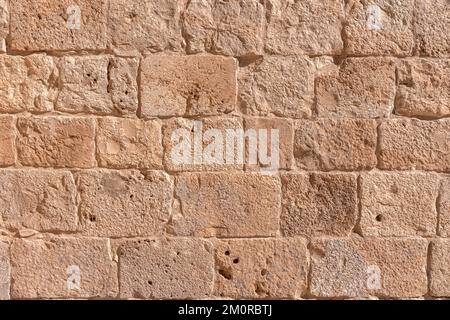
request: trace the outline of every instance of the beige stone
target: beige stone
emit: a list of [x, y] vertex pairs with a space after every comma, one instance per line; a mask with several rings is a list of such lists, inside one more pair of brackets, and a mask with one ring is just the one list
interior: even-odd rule
[[282, 117], [307, 118], [312, 115], [312, 108], [314, 101], [314, 81], [315, 67], [313, 63], [309, 58], [300, 56], [267, 56], [255, 63], [239, 69], [238, 81], [239, 85], [238, 100], [239, 107], [246, 115], [274, 115]]
[[173, 214], [169, 231], [179, 236], [220, 237], [228, 237], [275, 236], [277, 232], [280, 209], [280, 183], [279, 178], [269, 175], [233, 173], [210, 173], [204, 174], [186, 173], [175, 178], [175, 201], [173, 209]]
[[57, 96], [58, 76], [58, 71], [54, 63], [52, 58], [43, 54], [24, 56], [18, 56], [0, 55], [0, 112], [20, 112], [24, 111], [37, 112], [44, 112], [52, 110]]
[[317, 173], [305, 174], [302, 173], [298, 174], [286, 174], [282, 175], [282, 197], [283, 195], [281, 220], [280, 225], [282, 233], [286, 236], [302, 236], [306, 237], [325, 236], [348, 236], [351, 232], [356, 222], [358, 214], [357, 185], [356, 176], [353, 174], [342, 173], [337, 174], [331, 173]]
[[231, 58], [205, 55], [183, 56], [161, 55], [153, 55], [148, 57], [142, 62], [141, 81], [142, 86], [141, 91], [142, 107], [141, 116], [145, 118], [160, 116], [207, 115], [229, 113], [235, 110], [236, 98], [236, 62]]
[[440, 188], [439, 195], [437, 203], [437, 208], [439, 215], [439, 226], [438, 232], [440, 236], [445, 237], [450, 237], [450, 177], [446, 175], [442, 180]]
[[377, 161], [375, 154], [377, 137], [376, 132], [376, 122], [372, 120], [346, 119], [324, 119], [315, 121], [297, 121], [294, 139], [294, 155], [298, 168], [313, 170], [354, 170], [375, 168]]
[[194, 0], [189, 2], [188, 6], [184, 15], [184, 31], [187, 41], [187, 49], [189, 53], [208, 52], [239, 57], [261, 55], [263, 52], [263, 47], [265, 19], [265, 12], [263, 2], [256, 0], [250, 0], [244, 1], [234, 0], [230, 1], [198, 0]]
[[330, 68], [329, 72], [322, 75], [316, 80], [317, 110], [319, 117], [327, 117], [331, 118], [335, 117], [364, 118], [380, 118], [388, 116], [393, 108], [395, 95], [395, 69], [394, 60], [387, 58], [348, 58], [343, 61], [341, 65]]
[[27, 117], [18, 119], [17, 124], [19, 136], [17, 140], [18, 152], [18, 159], [22, 165], [30, 166], [51, 167], [76, 167], [85, 168], [95, 166], [94, 128], [95, 124], [93, 119], [77, 117]]
[[[40, 240], [30, 240], [18, 239], [14, 240], [11, 246], [11, 296], [15, 299], [64, 298], [100, 298], [115, 297], [117, 293], [117, 268], [111, 257], [108, 239], [78, 238], [64, 238], [51, 237]], [[79, 274], [80, 283], [77, 282], [77, 270]]]
[[134, 241], [127, 241], [119, 247], [119, 270], [120, 298], [169, 299], [192, 298], [205, 298], [211, 295], [213, 288], [214, 267], [213, 248], [209, 241], [201, 239], [173, 239], [146, 239]]
[[106, 49], [107, 0], [94, 1], [88, 0], [63, 0], [59, 1], [47, 0], [20, 0], [22, 1], [11, 1], [11, 19], [10, 23], [11, 31], [11, 46], [13, 50], [22, 51], [57, 50], [79, 50], [84, 49], [89, 50]]
[[410, 169], [444, 171], [450, 171], [450, 120], [445, 119], [437, 121], [424, 121], [413, 119], [395, 119], [382, 123], [380, 127], [379, 162], [379, 167], [383, 169]]
[[15, 141], [16, 137], [15, 132], [15, 122], [14, 118], [10, 116], [5, 115], [0, 117], [0, 166], [7, 166], [15, 164]]
[[0, 300], [6, 300], [10, 299], [10, 262], [9, 243], [2, 241], [0, 241]]
[[3, 225], [16, 229], [29, 228], [41, 231], [74, 231], [78, 223], [76, 197], [76, 187], [71, 173], [67, 171], [57, 171], [28, 169], [5, 169], [0, 171], [0, 210], [0, 221], [3, 221]]
[[360, 223], [362, 234], [365, 236], [397, 237], [402, 236], [421, 236], [428, 237], [436, 235], [437, 221], [437, 214], [435, 205], [439, 187], [438, 177], [436, 174], [410, 173], [381, 173], [375, 172], [361, 175], [361, 216]]
[[215, 284], [215, 295], [222, 297], [229, 297], [238, 299], [245, 298], [255, 299], [262, 298], [298, 298], [306, 291], [309, 260], [306, 245], [306, 241], [298, 238], [284, 238], [282, 239], [245, 239], [219, 240], [215, 242], [216, 279]]
[[111, 168], [133, 168], [156, 169], [162, 168], [162, 161], [163, 153], [161, 131], [161, 124], [158, 120], [144, 121], [136, 119], [125, 119], [104, 117], [98, 119], [97, 136], [96, 135], [98, 160], [100, 166]]
[[144, 174], [134, 170], [119, 171], [105, 170], [89, 170], [76, 173], [76, 181], [79, 192], [79, 198], [80, 230], [85, 234], [95, 236], [119, 237], [150, 236], [161, 234], [169, 219], [171, 207], [173, 190], [171, 179], [167, 174], [157, 171], [149, 171]]
[[8, 37], [9, 31], [9, 0], [0, 0], [0, 53], [2, 53], [6, 52], [6, 38]]
[[414, 46], [413, 20], [414, 12], [414, 0], [374, 0], [370, 1], [358, 0], [346, 1], [347, 23], [343, 35], [346, 42], [346, 53], [353, 55], [380, 55], [411, 56]]
[[311, 260], [310, 289], [313, 296], [326, 298], [335, 297], [367, 297], [371, 295], [383, 298], [403, 298], [424, 296], [427, 292], [427, 250], [428, 244], [426, 239], [381, 239], [371, 238], [367, 239], [357, 238], [339, 239], [317, 240], [311, 244]]
[[431, 242], [430, 251], [430, 294], [435, 297], [449, 297], [450, 295], [450, 239], [436, 239]]
[[331, 0], [320, 1], [312, 0], [297, 1], [285, 0], [269, 0], [266, 2], [268, 19], [267, 32], [266, 48], [270, 53], [283, 54], [331, 55], [339, 55], [343, 48], [343, 42], [341, 36], [342, 23], [344, 19], [343, 7], [341, 1]]
[[450, 116], [450, 59], [443, 60], [429, 59], [410, 59], [404, 60], [397, 70], [399, 86], [396, 99], [395, 113], [400, 115], [417, 117], [436, 118]]

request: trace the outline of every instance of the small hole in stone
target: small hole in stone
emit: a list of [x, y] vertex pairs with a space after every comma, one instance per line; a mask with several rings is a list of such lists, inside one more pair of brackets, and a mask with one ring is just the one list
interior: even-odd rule
[[239, 259], [237, 258], [233, 260], [234, 265], [235, 264], [239, 263]]
[[130, 196], [130, 199], [133, 199], [134, 197], [134, 195], [132, 193]]
[[150, 285], [154, 284], [153, 283], [153, 282], [149, 280], [148, 283]]
[[228, 251], [225, 251], [225, 255], [229, 256], [230, 255], [230, 251], [226, 250]]
[[381, 222], [383, 220], [383, 216], [380, 214], [381, 215], [377, 215], [375, 219], [377, 220], [375, 221]]
[[89, 219], [91, 222], [95, 222], [96, 220], [96, 216], [92, 215], [91, 216], [90, 214]]
[[267, 274], [267, 270], [266, 269], [262, 269], [261, 271], [261, 275], [264, 276]]

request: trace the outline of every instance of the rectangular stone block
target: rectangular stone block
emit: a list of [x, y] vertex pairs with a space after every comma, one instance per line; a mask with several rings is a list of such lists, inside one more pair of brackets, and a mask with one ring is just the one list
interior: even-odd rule
[[435, 239], [431, 241], [430, 250], [430, 294], [435, 297], [450, 297], [450, 239]]
[[214, 243], [216, 276], [215, 277], [215, 295], [220, 297], [259, 299], [299, 298], [307, 288], [307, 276], [309, 265], [309, 259], [305, 240], [298, 238], [282, 238], [280, 239], [245, 239], [219, 240]]
[[427, 250], [428, 244], [426, 239], [375, 239], [352, 238], [350, 239], [331, 239], [314, 241], [311, 246], [311, 261], [310, 288], [312, 296], [325, 298], [336, 297], [344, 298], [351, 297], [359, 297], [378, 296], [382, 298], [398, 298], [419, 297], [427, 294]]
[[8, 36], [9, 32], [9, 0], [0, 0], [0, 53], [2, 53], [6, 52], [6, 40]]
[[11, 298], [16, 299], [78, 298], [111, 298], [117, 295], [117, 265], [112, 261], [109, 243], [109, 239], [48, 237], [44, 239], [36, 240], [15, 239], [11, 246]]
[[444, 237], [450, 237], [450, 176], [444, 176], [441, 182], [437, 204], [437, 209], [439, 214], [439, 218], [438, 235]]
[[10, 271], [11, 273], [10, 266], [10, 258], [9, 243], [4, 241], [0, 241], [0, 300], [10, 300]]
[[175, 177], [175, 201], [171, 220], [168, 232], [181, 236], [210, 237], [231, 237], [235, 236], [242, 237], [273, 236], [277, 234], [280, 209], [280, 181], [276, 176], [256, 174], [228, 173], [187, 173]]
[[198, 239], [173, 239], [144, 239], [124, 242], [118, 249], [119, 261], [120, 298], [165, 299], [207, 298], [212, 294], [214, 278], [214, 261], [212, 244], [208, 240]]
[[15, 148], [16, 131], [15, 126], [15, 119], [11, 116], [3, 115], [5, 116], [0, 116], [0, 166], [5, 166], [14, 165], [16, 157], [15, 154], [16, 153]]
[[225, 57], [205, 55], [178, 56], [164, 55], [153, 55], [146, 57], [142, 63], [141, 80], [142, 87], [141, 92], [142, 107], [140, 116], [145, 118], [165, 116], [202, 115], [209, 115], [229, 113], [235, 110], [236, 102], [236, 70], [237, 66], [235, 60]]
[[79, 192], [79, 206], [80, 222], [79, 229], [85, 234], [94, 236], [115, 237], [154, 236], [162, 233], [169, 219], [173, 192], [173, 185], [171, 179], [167, 174], [157, 171], [150, 171], [143, 174], [134, 170], [119, 171], [105, 170], [90, 170], [76, 172], [76, 181]]
[[18, 131], [19, 135], [17, 140], [18, 154], [18, 159], [21, 164], [26, 166], [49, 167], [74, 167], [87, 168], [95, 165], [95, 122], [93, 118], [75, 117], [52, 116], [50, 117], [30, 117], [18, 118], [17, 123]]

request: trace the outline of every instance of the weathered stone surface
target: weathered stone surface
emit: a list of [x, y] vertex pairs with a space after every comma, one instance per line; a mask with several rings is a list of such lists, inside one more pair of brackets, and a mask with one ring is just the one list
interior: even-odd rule
[[22, 165], [44, 167], [78, 167], [83, 168], [95, 166], [94, 120], [90, 118], [74, 117], [61, 117], [34, 117], [18, 118], [17, 123], [19, 136], [17, 141], [18, 151], [18, 159]]
[[320, 117], [379, 118], [388, 116], [393, 108], [395, 95], [395, 69], [394, 60], [387, 58], [349, 58], [344, 60], [342, 64], [333, 68], [319, 77], [316, 81], [317, 109], [318, 115]]
[[435, 205], [439, 187], [439, 180], [437, 175], [432, 173], [428, 174], [418, 173], [383, 173], [375, 172], [361, 175], [361, 216], [360, 223], [362, 234], [366, 236], [398, 237], [401, 236], [423, 236], [428, 237], [436, 235], [437, 219], [437, 214]]
[[146, 121], [134, 119], [125, 119], [105, 117], [98, 119], [97, 136], [97, 153], [100, 166], [112, 168], [133, 168], [156, 169], [162, 168], [162, 161], [163, 153], [161, 131], [161, 123], [157, 120]]
[[[100, 298], [113, 297], [117, 294], [117, 269], [116, 264], [112, 262], [108, 239], [78, 238], [60, 238], [53, 237], [40, 240], [28, 240], [18, 239], [14, 240], [11, 246], [11, 275], [12, 279], [11, 288], [11, 296], [15, 299], [57, 298], [81, 298], [96, 297]], [[76, 274], [79, 270], [80, 281], [78, 284]]]
[[441, 57], [450, 57], [450, 35], [448, 31], [448, 27], [450, 24], [450, 17], [449, 13], [450, 9], [450, 3], [446, 0], [424, 0], [415, 2], [416, 10], [415, 21], [414, 25], [417, 38], [417, 53], [424, 56]]
[[302, 295], [307, 285], [307, 276], [309, 261], [306, 245], [306, 241], [298, 238], [284, 238], [282, 239], [247, 239], [219, 240], [214, 243], [215, 247], [216, 272], [215, 291], [215, 296], [237, 298], [296, 298]]
[[192, 0], [189, 4], [184, 15], [184, 30], [187, 40], [187, 49], [189, 53], [196, 53], [205, 51], [219, 54], [235, 56], [251, 56], [263, 54], [263, 47], [265, 19], [264, 5], [261, 1], [255, 0], [240, 1], [238, 0], [227, 1], [201, 0]]
[[62, 59], [60, 64], [62, 88], [57, 101], [56, 109], [63, 112], [76, 113], [113, 114], [120, 115], [135, 114], [138, 106], [136, 78], [137, 80], [138, 61], [134, 59], [112, 58], [108, 56], [91, 56], [81, 57], [67, 56]]
[[209, 241], [201, 239], [164, 239], [128, 241], [121, 245], [119, 249], [119, 264], [120, 298], [149, 298], [158, 299], [203, 298], [210, 296], [213, 289], [214, 266], [213, 249]]
[[155, 52], [164, 51], [180, 51], [184, 46], [184, 41], [182, 37], [181, 19], [182, 11], [186, 6], [188, 0], [137, 0], [131, 1], [111, 0], [109, 10], [109, 20], [108, 24], [112, 47], [127, 51]]
[[316, 173], [306, 174], [284, 174], [282, 177], [282, 192], [283, 196], [281, 220], [280, 224], [282, 233], [286, 236], [302, 236], [306, 237], [323, 236], [348, 236], [355, 225], [358, 213], [357, 186], [356, 176], [353, 174]]
[[15, 138], [16, 140], [15, 131], [15, 121], [13, 117], [9, 116], [0, 116], [0, 166], [7, 166], [15, 164]]
[[294, 155], [298, 168], [313, 170], [350, 170], [369, 169], [375, 167], [377, 162], [375, 154], [377, 136], [376, 133], [376, 122], [372, 120], [346, 119], [325, 119], [314, 121], [297, 121], [294, 142]]
[[379, 167], [383, 169], [417, 169], [443, 171], [450, 171], [450, 120], [445, 119], [436, 121], [424, 121], [413, 119], [394, 119], [382, 123], [380, 127], [380, 138]]
[[6, 52], [6, 39], [9, 33], [9, 0], [0, 0], [0, 53]]
[[301, 1], [279, 0], [269, 0], [266, 2], [268, 19], [266, 48], [270, 53], [285, 54], [331, 55], [336, 55], [340, 54], [343, 48], [343, 42], [340, 35], [344, 18], [343, 7], [341, 1], [329, 0], [321, 1], [309, 0]]
[[227, 113], [234, 111], [236, 102], [236, 62], [231, 58], [216, 56], [206, 56], [202, 55], [188, 56], [154, 55], [146, 58], [142, 63], [141, 82], [142, 86], [141, 93], [142, 105], [141, 116], [145, 118], [159, 116], [208, 115]]
[[430, 295], [437, 297], [450, 297], [450, 239], [436, 239], [431, 242], [430, 251]]
[[254, 64], [239, 69], [238, 81], [239, 85], [238, 99], [239, 107], [246, 115], [274, 115], [282, 117], [307, 118], [311, 116], [314, 99], [314, 81], [315, 67], [312, 61], [306, 57], [296, 56], [282, 57], [284, 56], [268, 56]]
[[9, 244], [6, 242], [0, 241], [0, 300], [8, 300], [10, 297], [10, 263]]
[[231, 173], [213, 173], [203, 174], [188, 173], [175, 177], [175, 195], [176, 201], [173, 208], [173, 214], [169, 231], [175, 234], [183, 236], [226, 237], [238, 236], [242, 237], [261, 236], [273, 236], [277, 234], [280, 209], [280, 179], [271, 175]]
[[450, 59], [439, 60], [433, 59], [409, 59], [403, 60], [399, 67], [397, 72], [399, 84], [397, 93], [395, 110], [396, 114], [415, 117], [438, 118], [450, 115]]
[[71, 173], [67, 171], [5, 169], [0, 171], [0, 210], [0, 218], [1, 224], [17, 229], [28, 228], [35, 229], [41, 231], [74, 231], [78, 222], [76, 200], [76, 187]]
[[169, 219], [173, 190], [171, 179], [167, 174], [157, 171], [150, 171], [143, 174], [134, 170], [121, 171], [101, 170], [89, 170], [76, 173], [76, 180], [80, 197], [80, 228], [83, 233], [94, 236], [118, 237], [149, 236], [161, 234]]
[[93, 1], [87, 0], [77, 0], [76, 3], [71, 0], [51, 1], [53, 0], [23, 0], [23, 1], [11, 1], [11, 19], [10, 23], [11, 31], [11, 46], [13, 50], [24, 51], [53, 50], [78, 50], [85, 49], [89, 50], [106, 49], [106, 40], [107, 4], [106, 0]]
[[440, 188], [439, 196], [437, 204], [437, 208], [439, 215], [439, 229], [438, 231], [440, 236], [445, 237], [450, 237], [450, 177], [446, 175], [442, 180]]
[[401, 298], [422, 296], [427, 293], [427, 275], [426, 271], [427, 261], [427, 250], [428, 244], [426, 239], [371, 239], [353, 238], [351, 239], [338, 239], [318, 240], [314, 241], [311, 247], [311, 281], [310, 286], [311, 294], [317, 297], [366, 297], [370, 295], [385, 297]]
[[54, 63], [52, 58], [42, 54], [24, 56], [18, 56], [0, 55], [0, 112], [19, 112], [23, 111], [38, 112], [46, 112], [52, 110], [57, 94], [58, 71]]
[[354, 55], [383, 55], [406, 56], [411, 55], [414, 47], [413, 19], [414, 11], [414, 0], [377, 0], [369, 1], [357, 0], [347, 1], [346, 7], [347, 15], [347, 23], [344, 29], [344, 36], [346, 40], [346, 53]]

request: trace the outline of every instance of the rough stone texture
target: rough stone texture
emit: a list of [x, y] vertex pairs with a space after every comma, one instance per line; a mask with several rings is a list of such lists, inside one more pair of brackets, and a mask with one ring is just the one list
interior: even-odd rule
[[17, 56], [0, 55], [0, 112], [4, 112], [13, 113], [25, 111], [36, 112], [45, 112], [52, 111], [57, 94], [58, 71], [54, 63], [52, 58], [43, 54], [36, 54], [23, 57]]
[[439, 227], [438, 232], [440, 236], [445, 237], [450, 237], [450, 177], [446, 175], [446, 177], [442, 179], [437, 205], [437, 209], [439, 214]]
[[428, 244], [426, 239], [381, 239], [371, 238], [367, 239], [357, 238], [339, 239], [315, 240], [311, 246], [311, 265], [312, 263], [310, 288], [312, 296], [321, 297], [365, 297], [372, 295], [384, 298], [390, 297], [395, 298], [418, 297], [427, 293], [427, 275], [426, 271], [427, 261], [427, 250]]
[[204, 56], [200, 55], [190, 56], [179, 56], [151, 55], [142, 62], [141, 82], [142, 86], [141, 91], [142, 107], [141, 114], [144, 118], [159, 116], [208, 115], [227, 113], [234, 111], [236, 102], [236, 63], [233, 59], [216, 56]]
[[326, 236], [348, 236], [355, 225], [358, 213], [357, 186], [356, 176], [352, 174], [343, 173], [333, 174], [335, 173], [305, 174], [286, 174], [282, 176], [282, 197], [283, 195], [280, 229], [285, 236], [301, 236], [305, 237]]
[[95, 166], [94, 127], [94, 120], [89, 118], [73, 117], [28, 117], [17, 119], [17, 126], [19, 135], [17, 140], [18, 154], [18, 159], [22, 165], [44, 167], [78, 167], [83, 168]]
[[395, 110], [396, 114], [415, 117], [436, 118], [450, 116], [450, 60], [420, 59], [410, 59], [402, 61], [398, 69], [398, 75], [399, 87], [397, 91]]
[[283, 57], [281, 56], [265, 57], [256, 63], [239, 69], [238, 83], [239, 87], [238, 98], [239, 107], [246, 115], [274, 115], [282, 117], [309, 118], [312, 114], [312, 108], [314, 100], [314, 81], [315, 67], [312, 61], [306, 57], [296, 56]]
[[363, 174], [361, 180], [361, 216], [360, 223], [362, 234], [366, 236], [396, 237], [397, 236], [423, 236], [428, 237], [436, 235], [437, 219], [437, 214], [435, 205], [439, 189], [439, 184], [438, 175], [431, 173], [427, 174], [419, 173], [377, 173], [371, 173]]
[[450, 239], [436, 239], [431, 242], [430, 251], [430, 295], [437, 297], [450, 297]]
[[396, 119], [382, 123], [380, 127], [379, 146], [380, 150], [379, 155], [379, 167], [383, 169], [397, 169], [404, 170], [409, 169], [445, 171], [450, 171], [450, 120], [446, 119], [437, 121], [423, 121], [412, 119]]
[[343, 7], [341, 1], [331, 0], [320, 1], [312, 0], [299, 1], [283, 0], [268, 0], [266, 5], [268, 18], [266, 48], [270, 53], [281, 54], [335, 55], [339, 55], [343, 48], [343, 42], [341, 38], [342, 21], [344, 20], [344, 16]]
[[380, 118], [385, 117], [390, 114], [394, 105], [395, 91], [395, 67], [393, 59], [379, 58], [349, 58], [344, 60], [340, 66], [331, 67], [328, 71], [320, 76], [316, 81], [317, 103], [317, 111], [319, 117], [357, 118]]
[[[41, 298], [58, 298], [67, 297], [80, 298], [97, 297], [101, 298], [114, 297], [117, 293], [117, 268], [111, 257], [109, 239], [77, 238], [63, 238], [52, 237], [40, 240], [32, 240], [18, 239], [14, 240], [11, 246], [11, 297], [32, 299]], [[79, 287], [67, 284], [73, 279], [73, 272], [71, 268], [77, 267], [80, 272], [80, 280]]]
[[106, 118], [107, 117], [98, 119], [98, 123], [96, 140], [97, 144], [97, 151], [99, 166], [113, 168], [134, 168], [157, 169], [162, 168], [162, 163], [163, 151], [161, 141], [161, 123], [157, 120], [145, 121], [134, 119]]
[[346, 1], [347, 21], [343, 35], [346, 40], [346, 53], [353, 55], [383, 55], [404, 56], [411, 55], [414, 47], [413, 19], [414, 13], [414, 0], [374, 0], [370, 1], [358, 0]]
[[15, 121], [13, 117], [9, 116], [0, 116], [0, 166], [7, 166], [15, 164], [15, 130], [14, 126]]
[[85, 234], [95, 236], [120, 237], [145, 236], [160, 235], [169, 219], [173, 189], [171, 178], [167, 174], [157, 171], [150, 171], [143, 174], [136, 170], [122, 171], [100, 170], [79, 171], [76, 175], [76, 181], [79, 192], [79, 198], [80, 230]]
[[[103, 0], [94, 1], [88, 0], [64, 0], [60, 1], [46, 0], [22, 0], [20, 1], [11, 1], [11, 19], [10, 23], [11, 33], [11, 46], [13, 50], [22, 51], [57, 50], [80, 50], [84, 49], [88, 50], [105, 49], [106, 45], [107, 1]], [[77, 12], [73, 5], [78, 5], [80, 15], [79, 26], [76, 24]]]
[[376, 166], [376, 160], [375, 151], [377, 138], [376, 133], [376, 122], [372, 120], [344, 119], [326, 119], [314, 121], [297, 121], [294, 139], [294, 155], [298, 168], [302, 169], [330, 171], [331, 170], [351, 170], [370, 169]]
[[2, 53], [6, 52], [6, 39], [9, 33], [9, 0], [0, 0], [0, 53]]
[[204, 298], [210, 296], [213, 290], [214, 262], [212, 244], [205, 239], [164, 239], [129, 241], [121, 245], [119, 249], [119, 263], [120, 297], [125, 298], [177, 299], [182, 298]]
[[10, 297], [10, 263], [9, 244], [6, 242], [0, 241], [0, 300], [8, 300]]
[[260, 236], [275, 236], [278, 229], [278, 221], [280, 209], [280, 179], [274, 176], [257, 174], [241, 174], [213, 173], [203, 174], [187, 173], [176, 177], [175, 182], [175, 200], [173, 210], [173, 214], [169, 231], [179, 236], [220, 237], [226, 237], [239, 236], [243, 237]]
[[71, 173], [67, 171], [4, 169], [6, 170], [0, 170], [0, 189], [2, 192], [0, 195], [0, 225], [16, 229], [28, 228], [46, 232], [59, 231], [75, 231], [78, 221], [76, 199], [76, 187]]
[[245, 239], [219, 240], [214, 243], [216, 276], [215, 295], [221, 297], [260, 299], [261, 298], [297, 298], [306, 290], [309, 259], [307, 254], [306, 241], [298, 238], [286, 238], [284, 239]]

